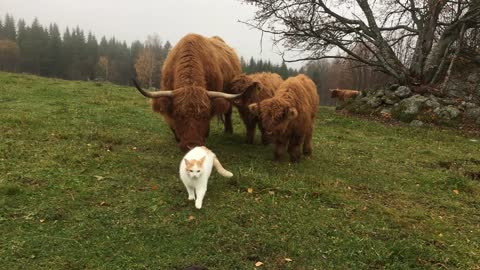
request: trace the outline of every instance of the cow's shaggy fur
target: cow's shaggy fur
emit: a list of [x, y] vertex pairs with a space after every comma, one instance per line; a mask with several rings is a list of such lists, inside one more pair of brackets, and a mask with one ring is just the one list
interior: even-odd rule
[[229, 101], [223, 98], [209, 98], [206, 91], [216, 91], [223, 92], [230, 87], [230, 83], [233, 78], [241, 73], [241, 67], [239, 59], [234, 50], [218, 37], [207, 38], [196, 34], [188, 34], [178, 42], [168, 55], [163, 65], [161, 85], [161, 90], [173, 90], [173, 97], [162, 97], [152, 99], [152, 109], [161, 114], [172, 130], [182, 150], [187, 151], [190, 147], [205, 145], [205, 139], [208, 135], [210, 119], [215, 115], [225, 114], [225, 131], [231, 133], [232, 129], [231, 114], [231, 105]]
[[249, 111], [248, 106], [253, 103], [257, 103], [263, 100], [274, 96], [275, 92], [283, 81], [283, 79], [277, 73], [268, 73], [264, 72], [262, 73], [257, 73], [248, 75], [244, 74], [236, 76], [232, 82], [230, 91], [233, 93], [243, 93], [242, 97], [235, 100], [233, 103], [238, 110], [242, 120], [244, 122], [246, 129], [246, 139], [247, 143], [252, 144], [254, 143], [255, 130], [257, 123], [262, 135], [262, 144], [268, 144], [268, 138], [265, 133], [259, 117]]
[[249, 106], [250, 111], [260, 116], [264, 128], [267, 134], [271, 136], [275, 139], [275, 160], [281, 159], [287, 145], [291, 160], [293, 162], [299, 161], [301, 155], [300, 148], [303, 143], [303, 154], [307, 156], [312, 155], [312, 137], [314, 124], [319, 104], [319, 97], [314, 82], [305, 75], [299, 75], [288, 79], [281, 84], [274, 97], [264, 100], [259, 103], [254, 103]]
[[360, 91], [355, 90], [343, 89], [332, 89], [334, 90], [330, 90], [331, 96], [331, 98], [337, 98], [338, 100], [343, 102], [348, 99], [354, 98], [360, 94]]

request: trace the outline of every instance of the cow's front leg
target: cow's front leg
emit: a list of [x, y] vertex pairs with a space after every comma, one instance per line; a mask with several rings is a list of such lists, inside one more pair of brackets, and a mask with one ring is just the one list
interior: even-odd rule
[[276, 161], [280, 161], [285, 151], [286, 145], [287, 144], [286, 140], [280, 139], [276, 139], [275, 144], [274, 160]]
[[293, 135], [290, 138], [288, 148], [288, 154], [289, 152], [291, 162], [297, 162], [299, 161], [301, 156], [301, 152], [300, 149], [303, 138], [303, 136]]
[[256, 123], [254, 120], [250, 120], [250, 121], [245, 122], [246, 130], [246, 143], [248, 144], [252, 144], [254, 143], [255, 131]]
[[180, 140], [176, 134], [175, 130], [171, 127], [170, 128], [175, 138], [176, 142], [180, 142]]
[[232, 134], [233, 132], [232, 115], [232, 107], [230, 107], [228, 111], [224, 114], [224, 129], [225, 133], [227, 133]]

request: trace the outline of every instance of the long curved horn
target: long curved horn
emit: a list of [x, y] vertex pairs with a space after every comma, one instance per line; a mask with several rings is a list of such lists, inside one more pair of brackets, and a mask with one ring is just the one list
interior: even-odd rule
[[167, 90], [150, 92], [143, 90], [138, 84], [135, 79], [132, 79], [133, 83], [139, 92], [146, 97], [150, 98], [167, 97], [172, 97], [173, 95], [173, 91], [171, 90]]
[[222, 98], [230, 99], [234, 99], [239, 97], [245, 93], [245, 91], [241, 93], [237, 94], [232, 94], [220, 92], [212, 91], [207, 91], [207, 95], [211, 98], [221, 97]]

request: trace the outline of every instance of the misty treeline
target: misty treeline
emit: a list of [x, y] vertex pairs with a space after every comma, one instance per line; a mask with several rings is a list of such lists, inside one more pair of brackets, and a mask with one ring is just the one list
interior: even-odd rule
[[[37, 18], [28, 26], [23, 19], [17, 21], [8, 13], [0, 22], [0, 70], [15, 72], [23, 72], [43, 76], [60, 78], [72, 80], [105, 80], [119, 84], [130, 84], [130, 79], [135, 75], [144, 86], [157, 88], [160, 84], [161, 68], [172, 46], [169, 41], [163, 42], [158, 35], [148, 36], [145, 42], [135, 41], [128, 45], [125, 41], [103, 37], [99, 41], [91, 32], [87, 33], [78, 27], [70, 29], [66, 28], [62, 34], [56, 22], [47, 27], [40, 24]], [[278, 73], [285, 77], [296, 74], [297, 70], [289, 69], [284, 63], [280, 65], [273, 64], [269, 61], [251, 59], [247, 62], [242, 58], [242, 66], [246, 73], [269, 71]]]
[[254, 18], [246, 23], [262, 31], [273, 35], [277, 44], [283, 45], [286, 51], [301, 51], [303, 56], [285, 60], [287, 61], [333, 59], [342, 59], [354, 62], [356, 67], [368, 67], [386, 74], [396, 82], [409, 85], [427, 85], [438, 90], [437, 85], [444, 85], [454, 67], [461, 67], [465, 60], [478, 64], [480, 63], [480, 0], [388, 0], [382, 1], [360, 0], [343, 1], [339, 0], [324, 1], [320, 0], [309, 1], [291, 0], [243, 0], [258, 7]]
[[[70, 29], [66, 28], [62, 34], [57, 24], [53, 23], [46, 27], [42, 26], [36, 18], [29, 26], [22, 18], [16, 22], [12, 16], [7, 14], [4, 19], [0, 21], [0, 69], [5, 71], [30, 73], [42, 76], [53, 77], [74, 80], [86, 80], [103, 79], [119, 84], [128, 84], [133, 73], [135, 75], [134, 64], [138, 56], [145, 46], [141, 41], [135, 41], [131, 45], [113, 38], [102, 37], [99, 41], [92, 33], [86, 33], [78, 27]], [[168, 41], [158, 46], [163, 58], [171, 46]]]

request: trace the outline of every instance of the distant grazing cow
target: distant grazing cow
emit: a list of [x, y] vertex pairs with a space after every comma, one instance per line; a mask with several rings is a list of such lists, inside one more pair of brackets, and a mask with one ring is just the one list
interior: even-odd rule
[[283, 81], [279, 74], [271, 73], [264, 73], [257, 73], [248, 75], [244, 74], [236, 76], [232, 82], [230, 91], [233, 93], [244, 93], [241, 98], [235, 99], [233, 103], [237, 108], [246, 128], [246, 142], [252, 145], [254, 141], [255, 131], [257, 124], [262, 135], [262, 143], [267, 144], [269, 142], [258, 116], [253, 114], [249, 111], [248, 106], [253, 103], [257, 103], [265, 99], [273, 97], [275, 92]]
[[354, 98], [360, 94], [360, 91], [354, 90], [342, 89], [338, 89], [330, 89], [331, 97], [332, 98], [337, 98], [338, 100], [343, 102], [348, 99]]
[[195, 34], [188, 34], [180, 40], [170, 52], [163, 65], [160, 91], [152, 92], [143, 91], [134, 81], [136, 87], [143, 95], [152, 99], [152, 107], [154, 111], [160, 113], [173, 132], [182, 150], [187, 151], [193, 147], [205, 145], [205, 140], [209, 132], [209, 124], [212, 117], [221, 114], [225, 114], [225, 132], [229, 133], [233, 131], [231, 118], [232, 107], [229, 101], [242, 95], [223, 93], [230, 88], [230, 83], [233, 78], [241, 73], [241, 66], [237, 54], [220, 38], [216, 36], [208, 38]]
[[299, 161], [301, 155], [300, 148], [303, 142], [303, 154], [309, 157], [312, 153], [312, 140], [314, 123], [319, 104], [319, 98], [316, 87], [313, 81], [306, 76], [301, 74], [295, 77], [291, 77], [282, 83], [276, 92], [274, 97], [250, 105], [249, 108], [251, 112], [260, 116], [264, 128], [267, 134], [275, 139], [275, 160], [279, 160], [285, 151], [286, 144], [288, 144], [288, 151], [292, 162]]

